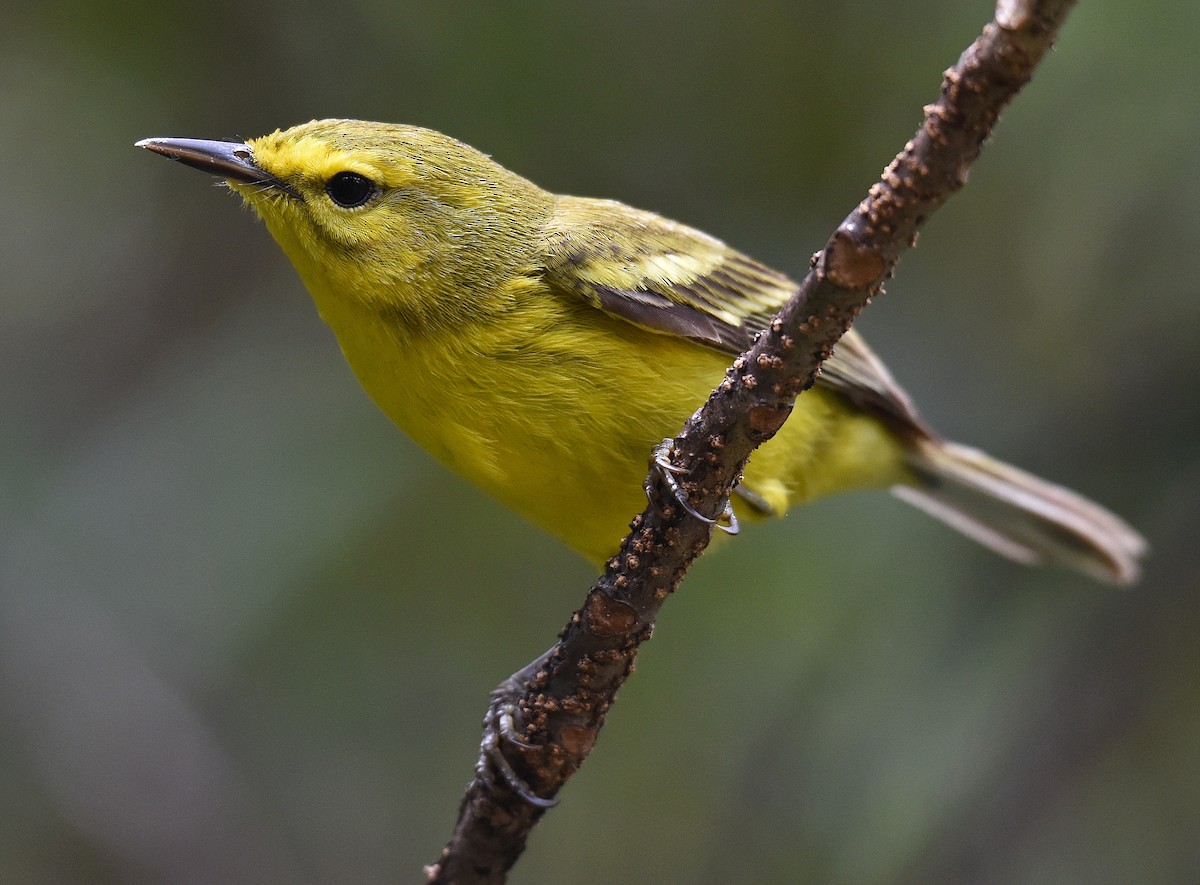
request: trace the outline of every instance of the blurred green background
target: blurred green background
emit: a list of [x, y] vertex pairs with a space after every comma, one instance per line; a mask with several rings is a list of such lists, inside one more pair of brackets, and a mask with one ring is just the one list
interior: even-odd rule
[[[546, 647], [590, 584], [589, 567], [441, 469], [391, 426], [360, 391], [282, 254], [235, 199], [196, 173], [133, 149], [141, 136], [247, 137], [323, 115], [414, 122], [450, 132], [553, 190], [618, 198], [700, 226], [795, 275], [916, 127], [941, 75], [992, 12], [986, 0], [610, 4], [306, 3], [107, 4], [50, 2], [0, 15], [0, 739], [0, 881], [16, 883], [367, 883], [416, 880], [448, 835], [472, 764], [488, 690]], [[1198, 327], [1200, 6], [1084, 1], [1032, 85], [1007, 114], [966, 189], [936, 217], [860, 326], [939, 429], [1102, 500], [1144, 530], [1155, 549], [1142, 585], [1128, 593], [1005, 563], [881, 493], [832, 499], [750, 532], [699, 564], [665, 612], [592, 757], [538, 829], [512, 880], [531, 883], [930, 882], [1148, 883], [1200, 881], [1200, 436]]]

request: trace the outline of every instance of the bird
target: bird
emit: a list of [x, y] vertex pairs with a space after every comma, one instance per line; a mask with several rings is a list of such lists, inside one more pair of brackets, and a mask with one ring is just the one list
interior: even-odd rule
[[[697, 229], [613, 200], [553, 194], [449, 135], [412, 125], [326, 118], [244, 141], [165, 137], [142, 139], [138, 146], [221, 178], [254, 211], [293, 264], [360, 383], [386, 415], [443, 464], [599, 565], [614, 553], [642, 499], [649, 452], [683, 424], [798, 287], [794, 280]], [[738, 510], [752, 518], [775, 516], [825, 494], [858, 489], [884, 489], [1004, 556], [1023, 564], [1064, 566], [1103, 582], [1126, 586], [1137, 581], [1148, 543], [1126, 521], [1081, 495], [937, 434], [862, 336], [850, 329], [781, 429], [753, 455], [735, 492]]]

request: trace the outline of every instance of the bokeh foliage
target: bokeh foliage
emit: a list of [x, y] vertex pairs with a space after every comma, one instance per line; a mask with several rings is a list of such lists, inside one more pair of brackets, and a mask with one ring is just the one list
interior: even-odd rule
[[[589, 583], [588, 567], [435, 465], [385, 421], [359, 390], [285, 260], [248, 214], [196, 174], [133, 149], [144, 135], [248, 136], [323, 115], [429, 124], [470, 142], [551, 189], [620, 198], [700, 226], [795, 275], [912, 131], [941, 74], [991, 13], [988, 2], [420, 3], [104, 4], [50, 1], [0, 13], [0, 590], [0, 882], [405, 882], [438, 853], [470, 769], [487, 689], [547, 646]], [[514, 882], [1179, 882], [1200, 880], [1200, 554], [1200, 410], [1191, 384], [1200, 372], [1196, 144], [1200, 142], [1200, 6], [1084, 0], [1033, 84], [1008, 113], [963, 192], [930, 224], [888, 291], [859, 324], [940, 429], [1091, 494], [1142, 527], [1155, 547], [1144, 584], [1127, 594], [1006, 564], [881, 494], [832, 499], [748, 533], [700, 563], [667, 609], [591, 760], [538, 830]]]

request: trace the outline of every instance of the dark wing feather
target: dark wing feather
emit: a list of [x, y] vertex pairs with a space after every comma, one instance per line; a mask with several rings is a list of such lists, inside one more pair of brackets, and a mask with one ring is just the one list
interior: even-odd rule
[[[551, 287], [577, 296], [608, 314], [655, 332], [685, 337], [732, 355], [742, 354], [797, 288], [796, 282], [695, 229], [613, 201], [560, 197], [557, 210], [547, 229], [545, 278]], [[903, 433], [930, 436], [907, 395], [858, 334], [851, 330], [839, 341], [834, 355], [824, 363], [819, 383], [840, 392], [858, 407], [876, 413]]]

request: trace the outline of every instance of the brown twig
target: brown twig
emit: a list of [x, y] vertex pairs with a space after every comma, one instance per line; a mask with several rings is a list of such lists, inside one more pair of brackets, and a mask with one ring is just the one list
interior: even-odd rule
[[[790, 413], [796, 396], [812, 385], [820, 365], [857, 314], [882, 287], [901, 254], [915, 243], [917, 230], [950, 195], [960, 189], [1004, 107], [1024, 85], [1052, 43], [1074, 0], [998, 0], [995, 18], [945, 75], [939, 100], [925, 108], [923, 125], [812, 261], [810, 273], [755, 345], [733, 363], [723, 382], [672, 443], [669, 456], [688, 498], [702, 514], [721, 514], [752, 450], [772, 436]], [[545, 657], [514, 675], [515, 719], [523, 746], [505, 741], [501, 751], [521, 778], [540, 796], [553, 797], [587, 757], [619, 688], [631, 671], [640, 643], [650, 636], [657, 611], [710, 540], [713, 525], [688, 514], [661, 490], [661, 471], [650, 472], [659, 499], [633, 520], [631, 533]], [[430, 882], [502, 882], [545, 809], [526, 802], [499, 777], [477, 776], [466, 790], [455, 831], [437, 863], [426, 870]]]

